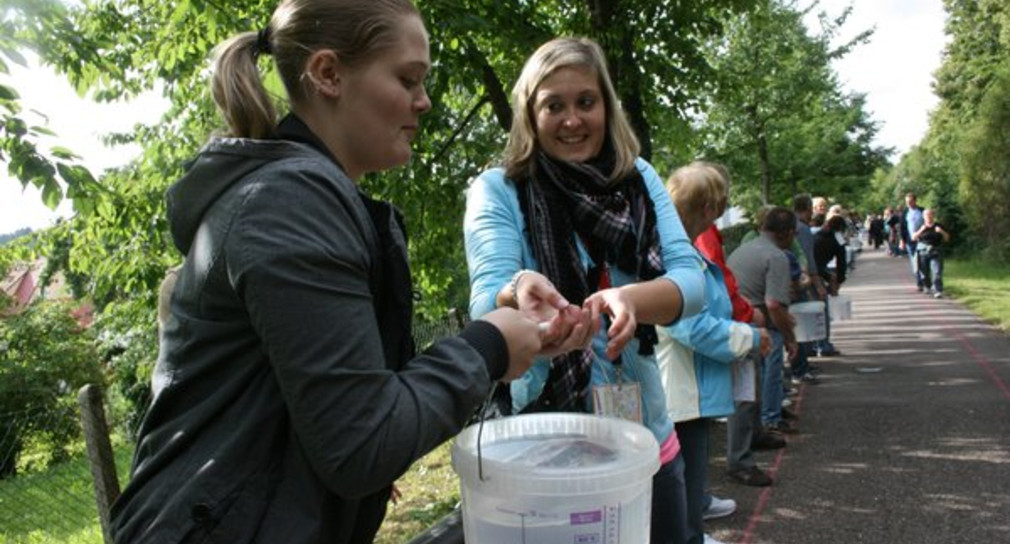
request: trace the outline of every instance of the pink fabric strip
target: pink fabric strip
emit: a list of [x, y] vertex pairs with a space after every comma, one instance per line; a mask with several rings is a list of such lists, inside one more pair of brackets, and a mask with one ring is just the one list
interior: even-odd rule
[[671, 430], [670, 434], [660, 447], [660, 460], [663, 465], [672, 461], [680, 451], [680, 445], [676, 430]]

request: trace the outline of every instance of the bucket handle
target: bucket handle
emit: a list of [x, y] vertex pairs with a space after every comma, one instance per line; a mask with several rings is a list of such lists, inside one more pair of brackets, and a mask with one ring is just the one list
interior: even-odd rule
[[498, 387], [501, 385], [501, 382], [495, 381], [487, 397], [482, 405], [480, 412], [476, 444], [478, 468], [478, 476], [480, 481], [484, 481], [481, 444], [481, 440], [483, 428], [486, 417], [486, 413], [488, 406], [494, 398]]

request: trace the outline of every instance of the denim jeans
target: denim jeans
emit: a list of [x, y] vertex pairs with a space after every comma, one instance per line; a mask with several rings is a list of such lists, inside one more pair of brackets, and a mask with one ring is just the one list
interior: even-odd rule
[[784, 397], [783, 382], [784, 354], [784, 342], [782, 334], [778, 331], [768, 329], [771, 342], [771, 349], [768, 355], [761, 359], [761, 421], [763, 425], [771, 425], [781, 421], [781, 415], [782, 401]]
[[918, 266], [921, 285], [928, 288], [932, 288], [934, 292], [943, 292], [943, 287], [942, 275], [943, 273], [943, 263], [942, 258], [939, 253], [933, 252], [927, 253], [921, 251], [918, 255]]
[[917, 242], [908, 242], [906, 245], [907, 252], [909, 256], [910, 260], [912, 273], [916, 280], [917, 287], [926, 287], [919, 273], [918, 256], [916, 249], [917, 246]]

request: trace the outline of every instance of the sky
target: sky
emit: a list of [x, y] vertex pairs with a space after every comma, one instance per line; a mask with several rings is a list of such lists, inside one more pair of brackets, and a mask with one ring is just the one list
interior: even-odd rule
[[834, 45], [842, 44], [864, 30], [876, 28], [870, 43], [858, 47], [834, 64], [844, 89], [867, 94], [867, 110], [872, 118], [882, 123], [876, 144], [897, 149], [894, 160], [920, 141], [927, 129], [929, 112], [940, 102], [932, 91], [933, 72], [941, 65], [942, 52], [947, 40], [944, 34], [945, 13], [941, 0], [823, 0], [806, 21], [808, 28], [816, 28], [816, 11], [824, 10], [830, 15], [839, 15], [851, 2], [853, 9]]
[[[28, 124], [45, 126], [57, 134], [56, 138], [47, 138], [36, 143], [44, 152], [56, 145], [68, 148], [82, 158], [78, 162], [87, 167], [96, 177], [105, 169], [123, 165], [139, 155], [141, 150], [137, 145], [110, 147], [104, 146], [100, 140], [101, 135], [116, 132], [128, 131], [137, 123], [154, 123], [167, 109], [169, 102], [152, 92], [128, 103], [101, 104], [80, 97], [64, 77], [58, 76], [50, 69], [38, 65], [36, 57], [30, 53], [24, 53], [28, 61], [26, 68], [9, 61], [10, 75], [0, 74], [0, 82], [12, 85], [20, 95], [22, 110], [21, 116]], [[0, 163], [0, 234], [7, 233], [26, 227], [38, 229], [50, 226], [59, 217], [72, 215], [71, 203], [65, 200], [57, 210], [50, 210], [42, 203], [40, 192], [32, 184], [23, 190], [20, 181], [8, 175], [6, 163]]]
[[[822, 10], [837, 16], [850, 2], [854, 9], [837, 39], [839, 44], [868, 28], [877, 29], [870, 43], [861, 46], [833, 65], [847, 91], [867, 93], [867, 109], [873, 119], [882, 123], [875, 144], [896, 149], [895, 160], [919, 141], [928, 127], [928, 115], [938, 102], [931, 89], [932, 73], [939, 67], [945, 40], [943, 29], [945, 15], [941, 0], [823, 0], [806, 21], [809, 28], [816, 28], [816, 12]], [[104, 169], [122, 165], [138, 155], [140, 150], [135, 147], [107, 148], [100, 143], [100, 134], [127, 130], [137, 123], [155, 123], [167, 106], [165, 100], [151, 93], [128, 104], [99, 104], [79, 98], [67, 82], [46, 68], [31, 62], [28, 70], [9, 62], [11, 73], [9, 77], [0, 74], [0, 82], [11, 84], [21, 93], [23, 110], [33, 109], [45, 114], [47, 118], [27, 112], [28, 123], [44, 123], [59, 135], [58, 140], [42, 144], [66, 146], [82, 157], [82, 163], [96, 175]], [[22, 190], [20, 182], [7, 176], [5, 164], [0, 164], [0, 235], [25, 227], [36, 229], [48, 227], [59, 217], [72, 213], [68, 202], [54, 212], [44, 206], [37, 190], [32, 187]]]

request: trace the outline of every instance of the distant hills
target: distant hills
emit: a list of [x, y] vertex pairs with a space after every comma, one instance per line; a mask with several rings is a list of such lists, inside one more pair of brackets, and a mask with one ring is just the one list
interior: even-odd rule
[[10, 241], [15, 239], [29, 234], [34, 231], [30, 228], [26, 227], [10, 233], [0, 234], [0, 245], [3, 245]]

